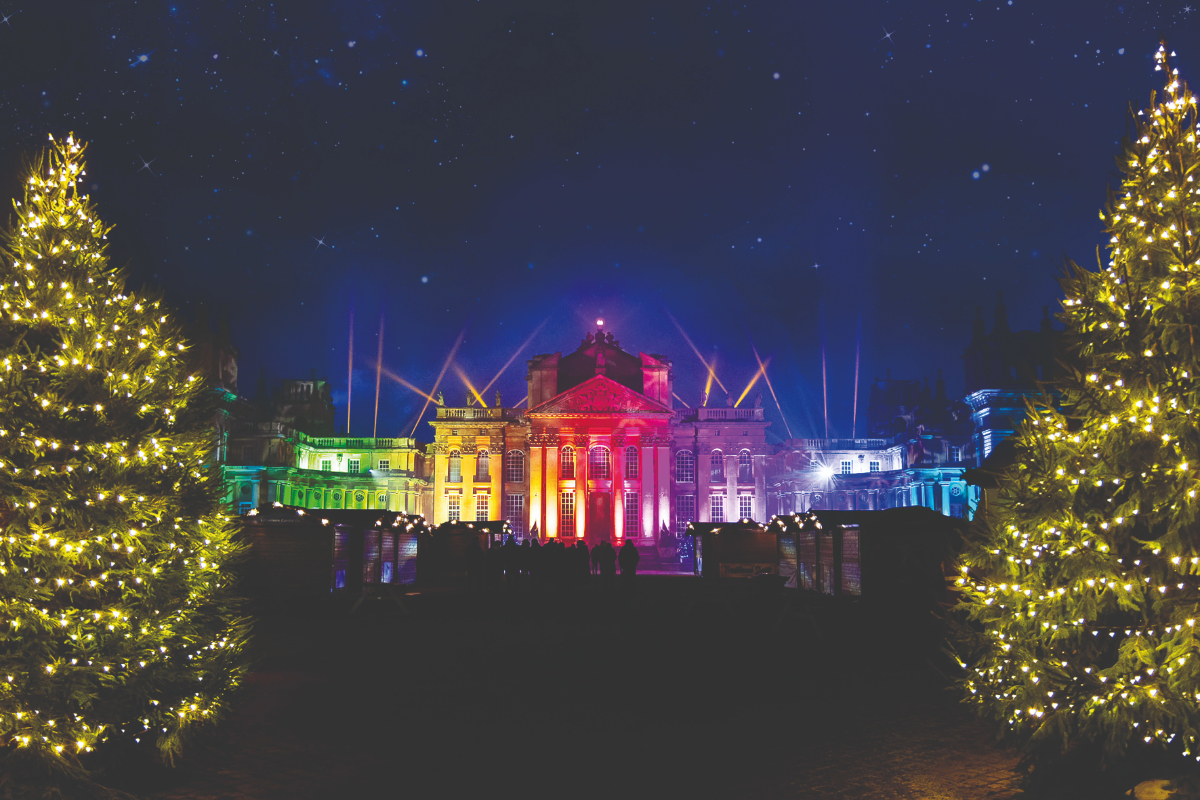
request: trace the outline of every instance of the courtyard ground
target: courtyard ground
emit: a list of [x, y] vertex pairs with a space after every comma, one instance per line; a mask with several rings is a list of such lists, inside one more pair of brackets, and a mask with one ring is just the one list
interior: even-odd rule
[[749, 584], [713, 586], [690, 577], [647, 576], [631, 591], [603, 592], [596, 588], [558, 594], [433, 592], [405, 598], [406, 614], [387, 598], [369, 600], [357, 611], [271, 612], [257, 626], [255, 670], [231, 717], [189, 752], [177, 767], [112, 776], [124, 789], [160, 800], [473, 796], [912, 798], [979, 800], [1017, 796], [1016, 756], [990, 742], [988, 730], [956, 702], [918, 633], [898, 628], [867, 633], [863, 620], [816, 599], [765, 592]]

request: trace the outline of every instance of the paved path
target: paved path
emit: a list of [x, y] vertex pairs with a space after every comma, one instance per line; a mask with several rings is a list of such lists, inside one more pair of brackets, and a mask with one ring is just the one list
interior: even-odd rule
[[382, 606], [351, 617], [270, 617], [260, 625], [261, 663], [234, 715], [174, 769], [126, 787], [157, 800], [258, 800], [353, 797], [504, 796], [527, 797], [752, 797], [1001, 800], [1016, 795], [1015, 756], [989, 743], [987, 728], [968, 715], [916, 661], [907, 664], [868, 659], [872, 646], [855, 652], [850, 640], [837, 640], [820, 614], [797, 613], [772, 600], [697, 593], [697, 583], [662, 577], [645, 582], [636, 596], [466, 597], [414, 598], [412, 616], [392, 615]]

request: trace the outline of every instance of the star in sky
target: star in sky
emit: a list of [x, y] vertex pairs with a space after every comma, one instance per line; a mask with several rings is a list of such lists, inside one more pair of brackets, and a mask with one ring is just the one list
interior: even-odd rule
[[314, 237], [310, 235], [310, 238], [313, 238], [317, 243], [316, 248], [315, 246], [313, 253], [315, 254], [318, 250], [322, 246], [330, 247], [325, 242], [328, 232], [320, 238]]
[[155, 173], [152, 172], [151, 165], [155, 159], [157, 161], [157, 157], [147, 162], [138, 152], [138, 157], [142, 162], [142, 167], [134, 174], [140, 173], [140, 171], [145, 170], [150, 171], [151, 174], [157, 177]]
[[1194, 9], [1189, 5], [1185, 5], [1182, 10], [1186, 14], [1190, 14]]
[[810, 268], [817, 269], [822, 266], [825, 266], [818, 263], [814, 263]]
[[887, 31], [886, 26], [881, 26], [885, 33], [885, 36], [880, 39], [879, 41], [887, 40], [894, 45], [894, 41], [891, 36], [897, 31], [894, 30], [890, 32]]
[[9, 21], [15, 14], [15, 13], [19, 13], [19, 9], [18, 12], [15, 12], [11, 15], [7, 15], [0, 11], [0, 24], [7, 24], [10, 28], [10, 29], [16, 31], [12, 27]]
[[1029, 42], [1032, 45], [1036, 44], [1034, 39], [1030, 39]]
[[277, 49], [272, 49], [272, 52], [274, 56], [279, 56], [280, 54], [279, 50]]

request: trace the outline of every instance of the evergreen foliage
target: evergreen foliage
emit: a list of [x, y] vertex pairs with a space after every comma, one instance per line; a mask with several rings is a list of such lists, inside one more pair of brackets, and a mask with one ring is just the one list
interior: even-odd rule
[[219, 716], [224, 698], [242, 680], [248, 627], [231, 592], [230, 564], [242, 551], [234, 522], [220, 512], [220, 476], [212, 470], [214, 401], [202, 378], [189, 374], [187, 344], [155, 296], [127, 293], [123, 271], [110, 266], [105, 252], [107, 231], [80, 185], [85, 175], [84, 144], [52, 140], [47, 152], [30, 170], [13, 226], [3, 234], [0, 247], [0, 744], [77, 775], [80, 756], [111, 737], [125, 736], [174, 756], [188, 731]]

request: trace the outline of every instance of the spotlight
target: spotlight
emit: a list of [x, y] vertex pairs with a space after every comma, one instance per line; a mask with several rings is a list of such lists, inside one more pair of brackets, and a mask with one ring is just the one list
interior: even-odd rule
[[604, 322], [603, 318], [597, 318], [596, 323], [598, 328], [602, 328], [604, 326]]
[[821, 480], [828, 481], [834, 476], [834, 469], [827, 465], [821, 465], [816, 469]]

